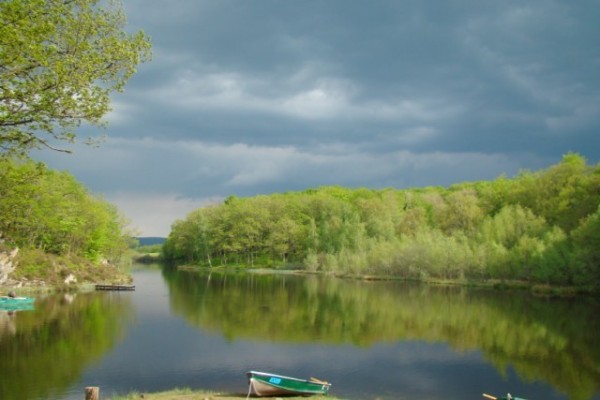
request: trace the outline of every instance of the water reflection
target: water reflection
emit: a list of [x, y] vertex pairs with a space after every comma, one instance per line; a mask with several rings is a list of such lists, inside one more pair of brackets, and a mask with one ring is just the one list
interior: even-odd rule
[[172, 311], [182, 316], [190, 323], [200, 328], [220, 333], [231, 339], [256, 339], [287, 343], [323, 343], [340, 345], [371, 346], [377, 343], [413, 340], [446, 343], [458, 351], [479, 350], [501, 374], [508, 375], [512, 369], [524, 380], [548, 382], [557, 390], [576, 400], [589, 400], [600, 387], [600, 342], [597, 335], [600, 330], [599, 307], [596, 301], [589, 299], [570, 300], [537, 298], [528, 294], [515, 292], [503, 293], [452, 287], [440, 287], [388, 282], [363, 282], [310, 276], [209, 273], [165, 270], [163, 274], [169, 286]]
[[425, 286], [387, 282], [365, 282], [310, 276], [207, 273], [145, 269], [135, 273], [136, 292], [126, 293], [83, 293], [72, 296], [53, 296], [37, 300], [35, 310], [9, 315], [0, 313], [0, 399], [39, 400], [44, 399], [81, 400], [84, 386], [101, 386], [104, 397], [136, 391], [145, 392], [185, 387], [242, 393], [247, 390], [244, 373], [250, 369], [264, 369], [297, 376], [316, 376], [333, 382], [332, 395], [352, 399], [444, 398], [479, 399], [481, 391], [504, 394], [508, 391], [527, 398], [558, 400], [599, 400], [600, 374], [598, 302], [591, 300], [538, 299], [523, 293], [486, 291], [461, 288]]
[[0, 400], [18, 400], [38, 398], [58, 398], [72, 384], [77, 380], [87, 366], [99, 358], [125, 335], [128, 317], [131, 313], [130, 299], [122, 296], [113, 296], [96, 293], [54, 295], [36, 299], [34, 311], [21, 311], [14, 313], [0, 312], [0, 357], [1, 371]]

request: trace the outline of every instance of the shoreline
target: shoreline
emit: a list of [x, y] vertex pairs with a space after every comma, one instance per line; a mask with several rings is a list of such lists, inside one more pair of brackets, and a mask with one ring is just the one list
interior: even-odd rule
[[[361, 275], [315, 271], [308, 271], [301, 269], [295, 269], [255, 267], [217, 266], [211, 267], [183, 264], [174, 268], [185, 271], [207, 271], [212, 273], [227, 272], [267, 274], [313, 275], [361, 281], [392, 281], [435, 286], [452, 286], [476, 289], [485, 289], [497, 291], [523, 291], [528, 292], [535, 296], [564, 298], [583, 297], [600, 297], [600, 292], [591, 288], [571, 286], [557, 286], [549, 284], [533, 283], [522, 281], [495, 279], [446, 279], [438, 278], [418, 279], [399, 276], [377, 275]], [[92, 283], [88, 282], [76, 283], [68, 285], [58, 285], [46, 283], [39, 285], [34, 284], [30, 281], [22, 282], [13, 280], [8, 284], [0, 284], [0, 295], [13, 291], [20, 293], [48, 293], [71, 292], [86, 292], [95, 290], [95, 285], [103, 282]], [[128, 274], [126, 279], [131, 284], [132, 275]]]
[[399, 276], [375, 275], [359, 275], [313, 271], [308, 271], [301, 269], [277, 269], [261, 267], [239, 267], [217, 266], [213, 267], [189, 265], [176, 266], [177, 270], [192, 271], [225, 272], [229, 271], [233, 272], [265, 274], [313, 275], [362, 281], [391, 281], [438, 286], [453, 286], [477, 289], [486, 289], [498, 291], [526, 291], [536, 296], [568, 298], [573, 297], [599, 297], [600, 293], [590, 288], [570, 286], [557, 286], [549, 284], [529, 283], [524, 281], [493, 279], [445, 279], [439, 278], [418, 279]]
[[[138, 400], [142, 398], [145, 400], [227, 400], [254, 399], [258, 397], [252, 396], [248, 397], [248, 393], [235, 393], [219, 392], [204, 390], [177, 389], [167, 391], [150, 393], [140, 392], [133, 392], [123, 396], [107, 397], [110, 400]], [[286, 396], [285, 400], [297, 400], [310, 398], [312, 400], [343, 400], [334, 396], [315, 395], [310, 397], [304, 396]], [[273, 399], [280, 399], [280, 397], [270, 397]]]

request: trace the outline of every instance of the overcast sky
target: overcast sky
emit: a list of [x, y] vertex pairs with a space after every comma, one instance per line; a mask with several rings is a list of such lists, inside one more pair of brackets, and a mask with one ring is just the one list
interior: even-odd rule
[[153, 40], [153, 60], [141, 66], [122, 94], [113, 95], [113, 111], [107, 117], [108, 129], [93, 132], [109, 136], [100, 148], [77, 146], [73, 155], [44, 151], [33, 156], [54, 168], [68, 170], [86, 186], [118, 206], [143, 236], [167, 236], [172, 221], [183, 218], [189, 211], [232, 195], [249, 196], [332, 185], [375, 188], [405, 188], [494, 179], [503, 174], [513, 176], [522, 169], [536, 170], [555, 164], [569, 151], [579, 152], [593, 165], [600, 161], [600, 3], [596, 0], [559, 1], [413, 0], [123, 0], [130, 30], [143, 29]]

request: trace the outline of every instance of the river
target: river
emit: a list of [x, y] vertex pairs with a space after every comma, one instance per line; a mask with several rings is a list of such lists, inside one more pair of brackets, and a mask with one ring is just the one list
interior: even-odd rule
[[256, 370], [306, 378], [313, 377], [332, 382], [331, 395], [345, 399], [482, 399], [482, 393], [540, 399], [600, 400], [600, 302], [590, 298], [562, 299], [533, 296], [527, 293], [394, 282], [376, 282], [284, 274], [233, 273], [181, 271], [141, 266], [134, 271], [135, 292], [101, 292], [49, 295], [38, 298], [34, 310], [11, 314], [0, 311], [0, 400], [82, 400], [85, 386], [99, 386], [102, 399], [134, 391], [144, 393], [185, 387], [244, 394], [248, 391], [245, 371]]

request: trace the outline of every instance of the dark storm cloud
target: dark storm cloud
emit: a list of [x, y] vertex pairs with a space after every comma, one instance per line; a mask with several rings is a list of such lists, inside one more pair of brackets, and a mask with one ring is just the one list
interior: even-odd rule
[[54, 164], [70, 170], [92, 188], [118, 200], [119, 205], [131, 211], [136, 200], [176, 208], [185, 209], [233, 194], [250, 195], [333, 184], [374, 187], [402, 187], [452, 183], [515, 174], [520, 168], [537, 169], [558, 162], [567, 151], [577, 151], [594, 163], [600, 159], [600, 26], [597, 22], [600, 5], [593, 1], [397, 1], [305, 0], [301, 1], [183, 0], [124, 0], [131, 29], [143, 29], [153, 38], [154, 60], [140, 67], [123, 94], [114, 95], [113, 112], [108, 116], [110, 140], [100, 150], [84, 149], [69, 159], [47, 156]]
[[[534, 143], [522, 137], [568, 129], [584, 140], [598, 125], [598, 79], [596, 75], [600, 53], [593, 44], [600, 32], [589, 11], [595, 6], [568, 2], [465, 2], [377, 1], [367, 4], [356, 1], [249, 2], [235, 1], [176, 1], [165, 11], [158, 2], [128, 3], [129, 17], [152, 36], [157, 56], [145, 77], [136, 80], [148, 102], [142, 117], [157, 128], [157, 134], [180, 138], [200, 138], [228, 143], [274, 143], [300, 145], [314, 141], [360, 141], [366, 135], [377, 135], [387, 144], [395, 142], [404, 149], [414, 148], [396, 137], [409, 136], [417, 129], [439, 132], [413, 145], [417, 151], [440, 150], [441, 145], [455, 151], [506, 151]], [[556, 155], [557, 149], [546, 149]]]

